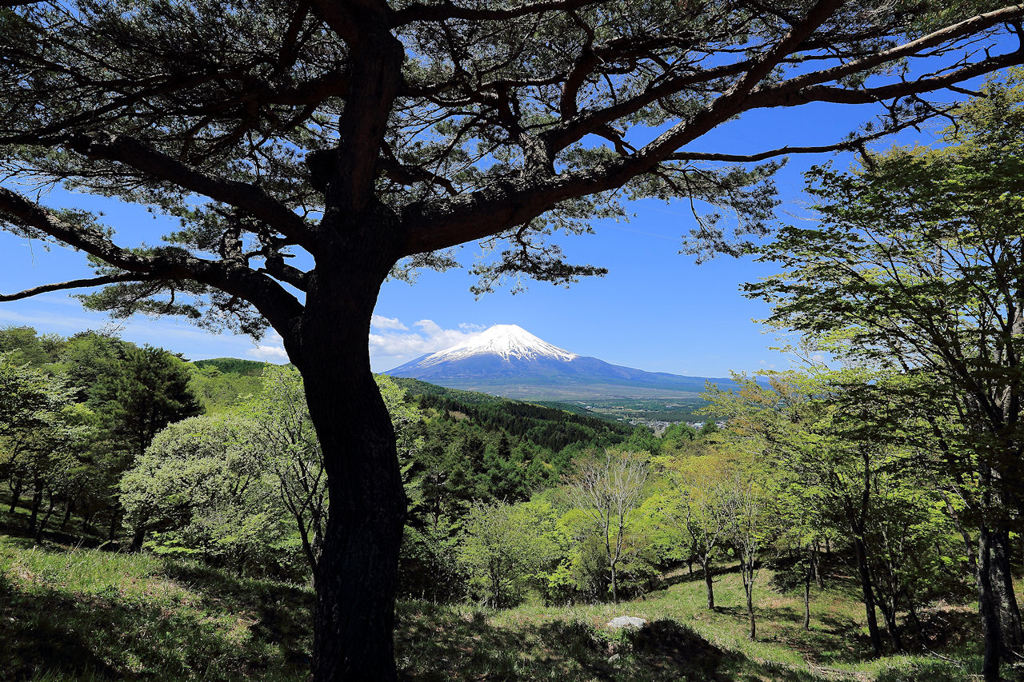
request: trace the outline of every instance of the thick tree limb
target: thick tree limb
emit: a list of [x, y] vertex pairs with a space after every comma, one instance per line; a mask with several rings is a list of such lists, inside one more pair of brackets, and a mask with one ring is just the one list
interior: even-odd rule
[[844, 77], [864, 72], [905, 57], [913, 56], [922, 50], [953, 41], [966, 36], [973, 35], [999, 24], [1020, 20], [1024, 15], [1024, 5], [1018, 4], [981, 14], [886, 50], [827, 69], [823, 69], [789, 79], [786, 83], [788, 89], [798, 90], [810, 85], [836, 81]]
[[814, 86], [791, 92], [785, 87], [769, 89], [759, 93], [753, 94], [754, 104], [751, 108], [759, 108], [785, 106], [797, 106], [812, 102], [822, 102], [846, 104], [870, 104], [945, 89], [972, 78], [990, 73], [995, 70], [1024, 63], [1024, 48], [966, 66], [943, 75], [871, 88], [855, 89], [821, 86]]
[[[1003, 67], [1024, 63], [1022, 50], [970, 64], [941, 75], [866, 89], [814, 86], [790, 91], [790, 82], [758, 90], [757, 83], [830, 17], [841, 2], [825, 0], [816, 4], [806, 18], [758, 60], [744, 63], [748, 70], [736, 84], [699, 113], [673, 127], [634, 154], [590, 170], [568, 173], [546, 180], [536, 180], [527, 187], [494, 187], [425, 208], [424, 219], [411, 218], [403, 250], [406, 255], [440, 249], [489, 236], [536, 217], [562, 200], [614, 189], [664, 161], [687, 156], [676, 151], [703, 135], [729, 118], [750, 109], [797, 105], [814, 101], [849, 103], [874, 103], [941, 89]], [[595, 123], [626, 115], [658, 98], [646, 93], [631, 101], [594, 112], [587, 112], [543, 134], [558, 148], [592, 132]], [[995, 22], [994, 13], [1001, 21], [1024, 12], [1024, 6], [1020, 5], [962, 22], [910, 43], [920, 47], [936, 44], [938, 33], [944, 42]], [[707, 160], [752, 161], [778, 155], [770, 152], [751, 155], [703, 157]], [[812, 149], [791, 148], [790, 154], [848, 149], [853, 142], [847, 141]], [[681, 89], [681, 82], [696, 75], [663, 84], [665, 96]], [[904, 45], [885, 52], [891, 60], [910, 54]], [[816, 82], [811, 77], [799, 77], [803, 83]], [[730, 65], [717, 69], [728, 74]], [[690, 158], [700, 158], [695, 152]]]
[[176, 280], [191, 280], [212, 286], [250, 302], [280, 331], [289, 329], [302, 312], [302, 305], [277, 282], [246, 267], [202, 259], [177, 251], [159, 255], [141, 255], [119, 247], [98, 230], [68, 223], [47, 209], [4, 187], [0, 187], [0, 218], [21, 226], [37, 230], [62, 242], [96, 257], [112, 266], [126, 271], [138, 281], [159, 279]]
[[601, 4], [609, 0], [552, 0], [532, 3], [505, 9], [471, 8], [457, 6], [451, 2], [429, 5], [412, 5], [393, 13], [391, 22], [394, 27], [418, 21], [427, 21], [436, 22], [457, 19], [472, 21], [505, 21], [553, 11], [563, 11], [568, 12], [591, 5]]
[[380, 0], [361, 0], [342, 3], [331, 0], [313, 0], [315, 8], [350, 45], [349, 69], [350, 77], [345, 107], [338, 125], [339, 135], [338, 155], [336, 172], [328, 180], [328, 189], [334, 204], [344, 211], [360, 211], [370, 200], [377, 173], [377, 162], [394, 102], [402, 85], [401, 71], [405, 54], [401, 42], [392, 35], [389, 26], [389, 7]]
[[88, 157], [108, 160], [121, 163], [146, 175], [170, 183], [235, 207], [251, 215], [312, 252], [317, 251], [313, 230], [302, 218], [255, 185], [237, 181], [213, 178], [187, 166], [178, 160], [151, 148], [125, 135], [94, 134], [73, 136], [67, 144], [70, 148]]

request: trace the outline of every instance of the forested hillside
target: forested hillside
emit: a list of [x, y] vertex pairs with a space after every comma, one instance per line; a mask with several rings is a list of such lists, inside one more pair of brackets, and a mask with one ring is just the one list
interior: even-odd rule
[[[400, 567], [402, 669], [410, 679], [434, 679], [451, 656], [462, 661], [464, 680], [500, 669], [508, 676], [535, 679], [552, 665], [569, 679], [668, 679], [758, 675], [779, 679], [850, 678], [887, 671], [888, 679], [911, 679], [923, 669], [951, 677], [978, 667], [966, 529], [942, 510], [945, 499], [914, 466], [915, 454], [890, 445], [863, 461], [857, 435], [828, 406], [838, 398], [837, 376], [776, 375], [768, 385], [736, 376], [739, 391], [710, 393], [711, 410], [729, 417], [729, 428], [672, 426], [662, 434], [546, 407], [379, 377], [398, 438], [409, 511]], [[241, 674], [302, 680], [309, 653], [308, 616], [327, 514], [321, 457], [295, 369], [235, 360], [189, 363], [169, 353], [90, 333], [63, 338], [12, 327], [0, 332], [4, 394], [3, 526], [0, 636], [7, 645], [0, 664], [22, 679], [50, 672], [121, 677], [153, 675], [171, 679], [227, 679]], [[162, 643], [132, 644], [115, 635], [89, 637], [88, 630], [160, 628]], [[616, 635], [603, 624], [622, 612], [658, 621], [652, 630]], [[205, 640], [194, 637], [203, 613], [215, 613]], [[42, 645], [45, 637], [72, 644]]]

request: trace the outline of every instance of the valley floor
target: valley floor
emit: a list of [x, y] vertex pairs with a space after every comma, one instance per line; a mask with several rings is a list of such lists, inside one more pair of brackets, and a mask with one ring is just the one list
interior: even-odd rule
[[[739, 575], [726, 571], [715, 584], [719, 608], [712, 612], [704, 607], [703, 580], [678, 574], [669, 588], [628, 603], [570, 607], [527, 606], [501, 611], [413, 602], [400, 603], [396, 650], [403, 679], [410, 680], [783, 680], [959, 680], [972, 678], [979, 666], [973, 610], [966, 606], [934, 608], [927, 615], [927, 628], [939, 639], [941, 654], [869, 658], [861, 608], [852, 584], [837, 577], [813, 597], [811, 631], [802, 629], [802, 603], [798, 594], [782, 595], [767, 586], [768, 571], [763, 571], [758, 596], [759, 642], [748, 641]], [[26, 539], [0, 535], [0, 678], [43, 680], [133, 679], [233, 679], [304, 680], [309, 659], [311, 591], [274, 581], [244, 579], [191, 562], [50, 545], [38, 546]], [[616, 615], [640, 616], [652, 623], [637, 633], [612, 632], [603, 625]]]

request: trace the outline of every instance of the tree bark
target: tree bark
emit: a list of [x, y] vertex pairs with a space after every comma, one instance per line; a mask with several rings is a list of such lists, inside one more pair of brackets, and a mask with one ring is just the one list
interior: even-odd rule
[[882, 652], [882, 641], [877, 622], [876, 607], [872, 582], [867, 557], [866, 548], [862, 537], [855, 531], [854, 544], [856, 561], [862, 588], [862, 596], [865, 607], [867, 622], [871, 644], [875, 656], [880, 656]]
[[617, 578], [615, 562], [610, 564], [611, 584], [613, 600], [614, 605], [618, 603], [617, 590]]
[[138, 552], [142, 550], [147, 530], [145, 523], [137, 523], [134, 528], [131, 542], [129, 546], [129, 552]]
[[980, 528], [978, 544], [977, 579], [978, 598], [984, 644], [982, 673], [986, 682], [996, 682], [1001, 679], [999, 670], [1002, 651], [999, 612], [993, 585], [991, 538], [990, 529], [983, 523]]
[[987, 681], [1000, 680], [999, 661], [1013, 661], [1022, 648], [1021, 618], [1014, 591], [1010, 569], [1009, 545], [1010, 541], [1008, 531], [992, 528], [982, 523], [979, 534], [977, 573], [978, 596], [984, 642], [983, 675]]
[[992, 532], [991, 545], [993, 556], [993, 590], [997, 600], [1004, 659], [1008, 662], [1016, 658], [1024, 646], [1024, 635], [1019, 607], [1016, 600], [1011, 570], [1011, 542], [1008, 529], [1003, 528]]
[[897, 613], [894, 605], [889, 605], [881, 606], [885, 603], [882, 599], [880, 605], [886, 624], [889, 639], [895, 652], [904, 652], [904, 647], [897, 621]]
[[749, 637], [752, 641], [756, 639], [756, 623], [752, 597], [753, 589], [753, 582], [752, 569], [743, 568], [744, 576], [744, 586], [746, 601], [746, 605], [749, 623]]
[[59, 527], [61, 531], [65, 530], [70, 520], [73, 510], [73, 505], [70, 497], [68, 497], [65, 504], [65, 508], [61, 523]]
[[[809, 631], [810, 621], [810, 610], [809, 606], [810, 598], [810, 592], [812, 577], [812, 573], [814, 573], [814, 561], [809, 557], [807, 568], [804, 575], [804, 629]], [[813, 548], [808, 552], [813, 554]]]
[[814, 544], [811, 550], [811, 566], [813, 571], [813, 575], [819, 589], [823, 589], [824, 585], [820, 562], [820, 552], [818, 540], [814, 540]]
[[38, 514], [42, 504], [43, 492], [40, 485], [37, 483], [33, 493], [28, 529], [28, 534], [34, 536], [36, 531], [38, 520]]
[[706, 586], [707, 602], [707, 609], [715, 609], [713, 585], [713, 577], [711, 571], [711, 561], [705, 558], [701, 558], [700, 561], [704, 576]]
[[303, 375], [307, 402], [323, 453], [329, 493], [329, 510], [316, 584], [313, 673], [315, 680], [395, 680], [396, 676], [393, 647], [394, 604], [397, 587], [397, 567], [406, 509], [392, 424], [371, 372], [368, 350], [370, 320], [379, 287], [391, 267], [371, 244], [364, 260], [348, 258], [342, 263], [319, 264], [311, 284], [299, 338], [284, 338], [287, 350]]
[[37, 528], [35, 534], [35, 540], [41, 543], [43, 534], [50, 518], [51, 518], [55, 505], [55, 500], [52, 492], [49, 496], [48, 506], [47, 510]]
[[13, 514], [20, 501], [23, 485], [23, 480], [17, 476], [12, 486], [12, 497], [9, 509], [9, 513]]

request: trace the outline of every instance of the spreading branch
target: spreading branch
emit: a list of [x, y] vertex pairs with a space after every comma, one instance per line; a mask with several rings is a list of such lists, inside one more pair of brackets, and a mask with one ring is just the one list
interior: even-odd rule
[[94, 287], [117, 283], [147, 281], [158, 279], [150, 275], [131, 273], [117, 275], [101, 276], [71, 280], [37, 286], [10, 294], [0, 294], [0, 302], [8, 302], [20, 300], [51, 292]]
[[70, 148], [90, 158], [107, 160], [121, 163], [145, 175], [200, 194], [243, 210], [313, 252], [317, 249], [314, 233], [303, 219], [257, 186], [250, 183], [214, 178], [199, 171], [126, 135], [99, 134], [90, 135], [76, 135], [67, 142]]

